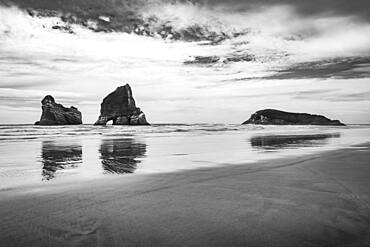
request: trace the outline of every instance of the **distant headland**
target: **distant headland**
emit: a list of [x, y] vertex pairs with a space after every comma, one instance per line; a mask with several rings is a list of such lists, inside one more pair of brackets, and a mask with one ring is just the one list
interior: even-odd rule
[[288, 112], [272, 109], [265, 109], [256, 112], [246, 121], [242, 124], [250, 124], [273, 125], [326, 125], [341, 126], [345, 125], [338, 120], [331, 120], [324, 116], [320, 115], [316, 115], [305, 113], [296, 113]]

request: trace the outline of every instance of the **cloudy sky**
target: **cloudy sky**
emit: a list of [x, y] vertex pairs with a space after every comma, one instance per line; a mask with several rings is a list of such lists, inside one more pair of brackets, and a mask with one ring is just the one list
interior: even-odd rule
[[32, 123], [40, 118], [41, 110], [41, 99], [48, 94], [52, 94], [58, 102], [66, 106], [74, 105], [82, 111], [84, 123], [92, 123], [98, 118], [101, 99], [118, 86], [130, 83], [138, 106], [145, 112], [149, 121], [153, 123], [193, 123], [198, 122], [240, 123], [247, 119], [251, 113], [264, 108], [274, 108], [288, 111], [318, 113], [348, 123], [370, 123], [370, 15], [370, 0], [344, 0], [234, 0], [230, 1], [212, 0], [193, 1], [147, 0], [132, 1], [124, 0], [12, 0], [0, 0], [0, 123]]

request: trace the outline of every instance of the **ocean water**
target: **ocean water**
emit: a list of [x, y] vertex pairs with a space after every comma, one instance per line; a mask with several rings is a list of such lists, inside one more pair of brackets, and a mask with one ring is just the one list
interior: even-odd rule
[[209, 167], [252, 164], [258, 161], [293, 156], [299, 156], [343, 148], [349, 148], [353, 145], [370, 142], [370, 126], [355, 125], [343, 127], [309, 126], [268, 126], [213, 124], [155, 124], [151, 126], [95, 126], [91, 125], [69, 126], [0, 125], [0, 189], [6, 189], [37, 184], [46, 186], [56, 182], [77, 182], [88, 179], [95, 179], [105, 176], [119, 176], [123, 178], [143, 174], [172, 172]]

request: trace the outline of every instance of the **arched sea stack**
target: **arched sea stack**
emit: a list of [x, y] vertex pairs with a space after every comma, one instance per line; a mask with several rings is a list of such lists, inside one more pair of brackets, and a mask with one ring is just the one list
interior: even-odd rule
[[131, 88], [128, 83], [124, 86], [121, 86], [104, 98], [101, 106], [100, 115], [98, 119], [95, 123], [95, 125], [106, 125], [108, 121], [113, 121], [113, 125], [149, 125], [146, 119], [145, 115], [136, 105], [133, 96]]

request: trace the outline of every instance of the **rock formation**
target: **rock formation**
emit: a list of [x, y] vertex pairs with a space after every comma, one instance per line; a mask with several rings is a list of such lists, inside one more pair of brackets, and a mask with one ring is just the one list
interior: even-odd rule
[[305, 113], [295, 113], [287, 112], [271, 109], [264, 109], [266, 110], [261, 110], [251, 115], [251, 117], [246, 121], [242, 124], [251, 124], [274, 125], [326, 125], [343, 126], [345, 125], [338, 120], [331, 120], [321, 115], [313, 115]]
[[127, 84], [124, 86], [118, 87], [115, 91], [106, 96], [101, 104], [100, 116], [94, 125], [106, 125], [107, 122], [111, 120], [113, 121], [113, 125], [149, 125], [146, 119], [145, 115], [136, 105], [132, 93], [130, 86]]
[[75, 125], [82, 124], [82, 116], [80, 111], [76, 108], [72, 106], [69, 108], [65, 108], [63, 105], [56, 103], [53, 97], [48, 95], [41, 101], [42, 105], [42, 114], [40, 120], [35, 123], [35, 125]]

